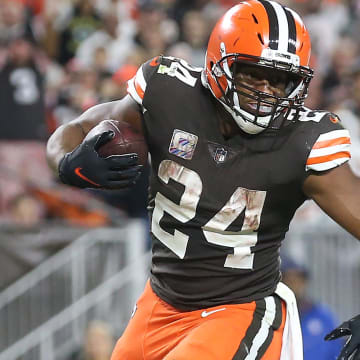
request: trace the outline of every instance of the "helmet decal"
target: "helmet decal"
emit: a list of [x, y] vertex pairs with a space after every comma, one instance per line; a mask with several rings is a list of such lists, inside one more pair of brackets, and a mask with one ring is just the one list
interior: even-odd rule
[[296, 30], [295, 21], [293, 16], [289, 9], [285, 8], [277, 3], [273, 1], [269, 1], [259, 0], [264, 7], [267, 13], [269, 21], [269, 45], [270, 49], [277, 50], [284, 52], [289, 52], [294, 54], [296, 51]]

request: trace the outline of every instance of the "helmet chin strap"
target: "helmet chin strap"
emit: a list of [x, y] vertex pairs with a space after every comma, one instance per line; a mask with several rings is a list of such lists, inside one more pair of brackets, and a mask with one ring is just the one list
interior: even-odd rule
[[[237, 125], [239, 126], [241, 130], [249, 134], [253, 135], [258, 134], [263, 131], [266, 129], [257, 125], [249, 121], [245, 115], [245, 114], [249, 114], [248, 113], [240, 109], [240, 107], [235, 111], [224, 102], [222, 100], [218, 99], [224, 107], [226, 111], [228, 111], [232, 116]], [[254, 115], [250, 114], [248, 115], [252, 116]], [[270, 118], [270, 116], [269, 116], [265, 118]]]

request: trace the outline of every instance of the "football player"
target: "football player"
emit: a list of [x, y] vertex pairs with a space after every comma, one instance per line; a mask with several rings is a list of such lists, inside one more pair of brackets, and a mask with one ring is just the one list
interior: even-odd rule
[[[128, 84], [128, 95], [121, 100], [95, 106], [70, 123], [59, 127], [49, 140], [47, 148], [49, 163], [64, 183], [80, 187], [115, 188], [129, 186], [135, 182], [140, 171], [135, 154], [99, 158], [96, 150], [112, 138], [112, 132], [105, 132], [83, 141], [86, 134], [103, 119], [123, 119], [145, 135], [151, 156], [152, 169], [149, 206], [151, 215], [152, 263], [150, 278], [127, 327], [114, 349], [112, 360], [252, 359], [302, 359], [301, 334], [294, 295], [280, 280], [279, 249], [296, 209], [307, 199], [312, 199], [331, 217], [360, 240], [360, 180], [349, 170], [350, 136], [335, 114], [304, 108], [304, 102], [313, 73], [309, 67], [310, 39], [302, 20], [295, 12], [273, 1], [249, 0], [240, 3], [227, 11], [214, 28], [209, 40], [204, 69], [195, 68], [180, 59], [159, 56], [143, 64]], [[359, 351], [359, 320], [344, 325], [328, 338], [351, 334], [350, 347], [341, 355], [341, 359], [350, 359], [351, 353]]]

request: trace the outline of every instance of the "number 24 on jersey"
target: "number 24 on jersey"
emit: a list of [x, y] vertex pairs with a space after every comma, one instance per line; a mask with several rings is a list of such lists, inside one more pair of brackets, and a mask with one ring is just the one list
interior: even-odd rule
[[[227, 255], [224, 264], [225, 267], [244, 269], [253, 269], [254, 254], [251, 251], [251, 247], [255, 246], [258, 240], [258, 236], [257, 232], [260, 222], [261, 215], [266, 196], [266, 191], [260, 191], [250, 190], [238, 187], [227, 202], [202, 228], [203, 234], [208, 242], [214, 244], [233, 248], [233, 254]], [[169, 178], [183, 185], [185, 188], [178, 205], [159, 192], [155, 196], [155, 206], [152, 219], [152, 232], [158, 239], [181, 259], [185, 257], [189, 236], [175, 229], [174, 234], [169, 233], [160, 227], [160, 223], [165, 211], [183, 224], [195, 218], [197, 206], [199, 202], [203, 186], [200, 176], [194, 171], [182, 166], [171, 160], [163, 160], [159, 166], [158, 175], [161, 180], [170, 187]], [[237, 232], [225, 231], [236, 219], [245, 210], [244, 221], [241, 230]]]

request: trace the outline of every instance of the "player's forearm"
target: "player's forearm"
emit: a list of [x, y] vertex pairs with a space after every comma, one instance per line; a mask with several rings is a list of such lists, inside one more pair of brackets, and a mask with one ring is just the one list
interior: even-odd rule
[[58, 176], [58, 166], [60, 161], [66, 153], [71, 152], [75, 147], [81, 143], [84, 138], [86, 134], [78, 123], [70, 123], [61, 126], [53, 133], [49, 139], [47, 144], [46, 153], [48, 164], [56, 176]]

